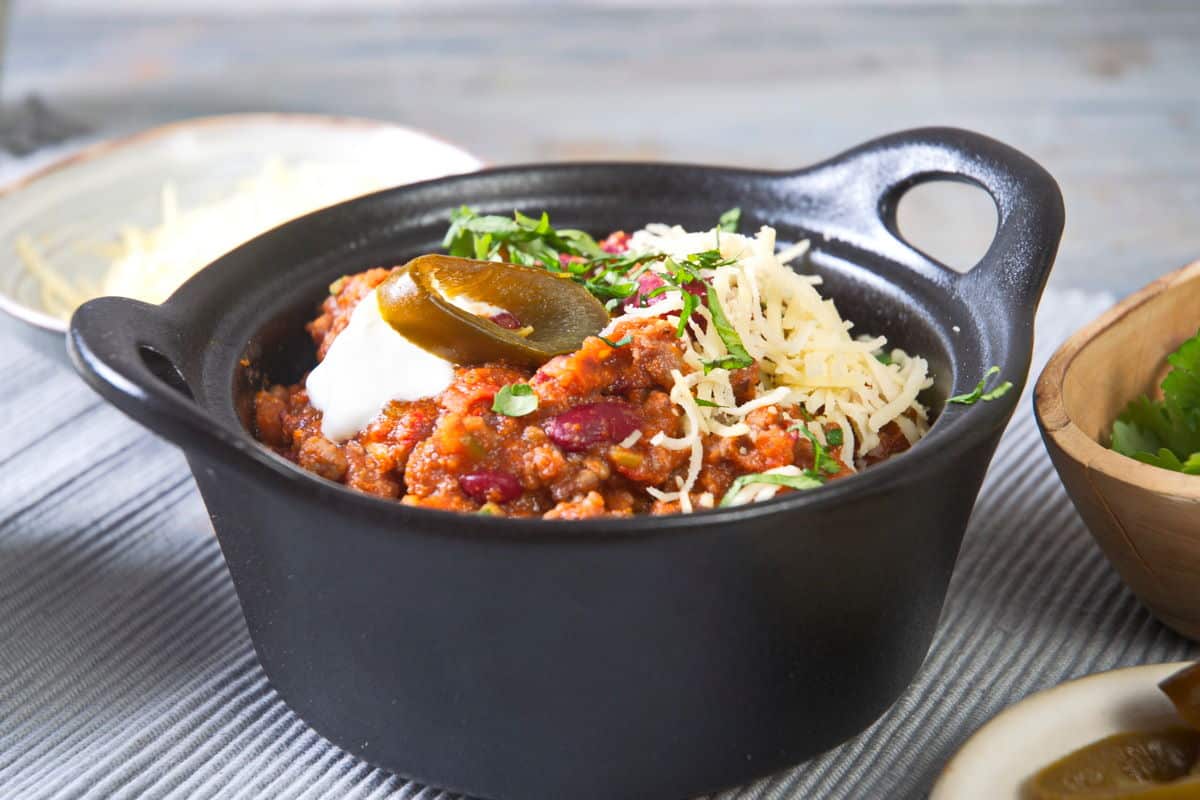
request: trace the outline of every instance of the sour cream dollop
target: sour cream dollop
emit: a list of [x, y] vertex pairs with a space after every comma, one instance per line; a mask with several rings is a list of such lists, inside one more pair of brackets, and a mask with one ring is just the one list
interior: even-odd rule
[[336, 338], [321, 362], [308, 376], [306, 386], [311, 405], [323, 413], [321, 431], [328, 439], [339, 442], [349, 439], [365, 428], [393, 400], [410, 401], [431, 397], [445, 390], [453, 379], [453, 364], [422, 349], [395, 330], [382, 317], [376, 292], [371, 290], [353, 311], [349, 324]]

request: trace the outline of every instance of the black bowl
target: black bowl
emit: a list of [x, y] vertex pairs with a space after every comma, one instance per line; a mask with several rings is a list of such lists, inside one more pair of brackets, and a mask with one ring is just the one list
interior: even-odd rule
[[[204, 269], [160, 307], [115, 297], [92, 300], [74, 314], [68, 342], [76, 368], [93, 387], [127, 414], [184, 449], [211, 516], [262, 665], [279, 693], [315, 730], [368, 761], [420, 781], [494, 798], [673, 798], [715, 790], [797, 763], [862, 731], [897, 698], [925, 658], [977, 490], [1029, 369], [1034, 312], [1064, 224], [1061, 197], [1053, 178], [1027, 157], [984, 136], [953, 129], [924, 129], [884, 137], [811, 168], [785, 173], [663, 164], [587, 164], [504, 168], [387, 191], [316, 213], [263, 235]], [[929, 358], [936, 383], [926, 396], [938, 417], [928, 436], [909, 452], [846, 480], [750, 506], [667, 517], [561, 522], [488, 518], [406, 507], [326, 482], [270, 453], [246, 431], [252, 392], [263, 380], [294, 381], [315, 361], [303, 328], [333, 277], [437, 250], [451, 210], [464, 202], [488, 212], [549, 210], [556, 223], [602, 233], [658, 220], [707, 228], [726, 207], [741, 205], [745, 228], [775, 225], [782, 240], [812, 239], [811, 269], [825, 278], [824, 290], [860, 328]], [[962, 276], [912, 249], [897, 236], [894, 211], [900, 195], [916, 183], [946, 177], [977, 183], [995, 198], [1000, 222], [995, 239], [979, 266]], [[969, 390], [994, 363], [1017, 388], [996, 401], [945, 406], [946, 396]]]

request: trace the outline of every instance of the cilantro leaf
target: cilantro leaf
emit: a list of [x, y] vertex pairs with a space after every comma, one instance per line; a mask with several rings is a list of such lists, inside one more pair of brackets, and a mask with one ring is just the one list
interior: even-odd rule
[[578, 255], [595, 259], [609, 256], [592, 237], [583, 231], [572, 229], [560, 229], [556, 232], [561, 239], [571, 245]]
[[720, 215], [718, 223], [718, 230], [725, 232], [736, 233], [739, 227], [742, 213], [740, 207], [733, 207]]
[[695, 403], [699, 406], [704, 407], [721, 408], [720, 404], [705, 399], [699, 398], [694, 398]]
[[[1154, 431], [1135, 422], [1132, 413], [1127, 409], [1113, 424], [1111, 439], [1111, 448], [1124, 455], [1135, 457], [1138, 452], [1151, 453], [1156, 453], [1163, 448], [1162, 441]], [[1133, 403], [1147, 402], [1144, 397]]]
[[491, 411], [511, 417], [518, 417], [527, 415], [537, 409], [539, 399], [529, 384], [519, 383], [505, 385], [496, 393]]
[[1166, 444], [1174, 450], [1178, 448], [1194, 452], [1200, 449], [1200, 333], [1186, 342], [1166, 359], [1172, 368], [1162, 383], [1165, 411], [1172, 424], [1173, 434]]
[[1162, 382], [1163, 400], [1155, 401], [1143, 396], [1131, 401], [1113, 423], [1110, 447], [1115, 451], [1154, 466], [1187, 474], [1200, 475], [1200, 332], [1185, 342], [1166, 359], [1172, 369]]
[[698, 296], [684, 289], [681, 294], [683, 303], [683, 307], [679, 315], [679, 320], [676, 332], [677, 337], [682, 337], [686, 331], [687, 324], [698, 306], [700, 301]]
[[824, 484], [824, 479], [809, 469], [798, 475], [792, 475], [768, 473], [755, 473], [742, 475], [734, 480], [717, 507], [727, 507], [733, 504], [734, 500], [739, 492], [748, 485], [763, 484], [778, 485], [797, 490], [803, 490], [817, 488]]
[[619, 301], [628, 298], [636, 291], [637, 285], [632, 282], [608, 282], [597, 280], [584, 280], [583, 284], [593, 295], [602, 300], [614, 299]]
[[1013, 386], [1012, 382], [1006, 380], [997, 385], [994, 389], [983, 394], [980, 399], [984, 401], [991, 401], [1000, 398], [1009, 392]]
[[1165, 440], [1171, 436], [1171, 425], [1163, 407], [1143, 396], [1130, 402], [1116, 420], [1129, 427], [1127, 433], [1132, 439], [1136, 428], [1136, 438], [1148, 440], [1134, 448], [1155, 451], [1165, 445]]
[[1182, 462], [1177, 458], [1173, 452], [1166, 448], [1161, 448], [1156, 452], [1137, 452], [1132, 454], [1132, 457], [1147, 464], [1174, 471], [1182, 471]]
[[645, 263], [665, 259], [661, 254], [607, 253], [586, 231], [554, 228], [546, 211], [536, 218], [515, 210], [512, 217], [479, 214], [468, 206], [463, 206], [451, 213], [450, 224], [443, 239], [443, 248], [452, 256], [482, 260], [500, 261], [538, 268], [565, 275], [581, 284], [602, 301], [623, 300], [637, 293], [637, 282], [630, 277], [631, 270]]
[[[799, 431], [810, 441], [813, 451], [813, 461], [812, 472], [818, 474], [822, 473], [835, 474], [841, 471], [841, 465], [836, 458], [830, 455], [827, 449], [818, 439], [811, 429], [803, 423], [797, 423], [789, 428], [789, 430]], [[839, 435], [837, 439], [841, 442], [841, 429], [836, 429]], [[830, 439], [827, 433], [827, 441]]]
[[841, 428], [832, 428], [826, 432], [826, 437], [827, 443], [831, 446], [841, 446], [844, 441], [844, 435]]
[[606, 344], [613, 348], [619, 348], [628, 345], [632, 340], [631, 335], [627, 335], [616, 341], [613, 341], [603, 336], [598, 336], [598, 338]]
[[1004, 381], [997, 385], [991, 390], [985, 392], [986, 387], [992, 377], [1000, 372], [1000, 366], [992, 366], [971, 392], [950, 397], [947, 402], [967, 405], [971, 405], [981, 400], [986, 401], [994, 400], [1007, 394], [1012, 388], [1012, 381]]
[[732, 370], [749, 366], [755, 362], [745, 349], [740, 337], [723, 312], [716, 290], [712, 285], [707, 284], [707, 305], [713, 321], [713, 326], [729, 354], [721, 358], [703, 362], [704, 373], [707, 374], [716, 368]]
[[[711, 249], [688, 255], [685, 261], [689, 269], [693, 267], [698, 270], [714, 270], [720, 267], [736, 264], [736, 259], [723, 257], [718, 249]], [[699, 275], [694, 272], [688, 272], [692, 279], [698, 279]]]
[[741, 357], [734, 355], [728, 355], [722, 357], [702, 362], [704, 374], [709, 374], [715, 369], [723, 369], [732, 371], [746, 367], [753, 363], [753, 360], [748, 361]]

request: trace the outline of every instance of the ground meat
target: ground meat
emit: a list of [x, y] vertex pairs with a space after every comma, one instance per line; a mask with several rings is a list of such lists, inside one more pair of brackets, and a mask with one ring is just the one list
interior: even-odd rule
[[430, 434], [439, 411], [433, 399], [409, 403], [391, 402], [368, 428], [349, 441], [339, 444], [326, 439], [321, 432], [321, 414], [309, 404], [307, 394], [301, 383], [291, 387], [276, 386], [256, 394], [255, 422], [258, 438], [305, 469], [363, 491], [387, 497], [398, 497], [402, 491], [404, 470], [413, 448]]
[[897, 423], [891, 422], [879, 430], [880, 443], [868, 453], [863, 459], [866, 465], [876, 464], [894, 455], [909, 449], [910, 444]]
[[289, 390], [282, 386], [275, 386], [269, 391], [262, 391], [257, 394], [255, 405], [255, 430], [260, 441], [277, 448], [287, 448], [290, 443], [291, 436], [284, 423], [284, 416], [288, 411]]
[[[303, 384], [271, 387], [257, 393], [254, 418], [257, 438], [303, 468], [356, 489], [412, 505], [450, 510], [564, 519], [679, 511], [679, 503], [656, 501], [646, 488], [675, 492], [687, 473], [691, 452], [650, 444], [657, 433], [676, 438], [684, 432], [684, 419], [670, 399], [674, 371], [688, 372], [674, 326], [657, 317], [622, 322], [609, 340], [631, 337], [629, 343], [616, 348], [596, 337], [586, 339], [578, 351], [551, 359], [536, 372], [500, 363], [457, 368], [451, 386], [434, 399], [390, 403], [366, 429], [346, 442], [334, 443], [321, 435], [321, 413], [311, 406]], [[738, 476], [790, 465], [814, 467], [814, 444], [796, 428], [797, 418], [772, 405], [747, 414], [748, 433], [735, 439], [711, 435], [703, 437], [703, 462], [691, 499], [698, 506], [718, 502]], [[308, 328], [321, 359], [348, 322], [357, 303], [392, 272], [375, 269], [341, 279]], [[528, 382], [540, 399], [535, 413], [512, 418], [490, 410], [497, 392], [507, 384]], [[757, 394], [758, 367], [735, 370], [730, 377], [739, 404]], [[894, 423], [881, 431], [881, 444], [867, 459], [878, 460], [908, 447], [907, 441]], [[823, 475], [834, 480], [853, 471], [828, 452]], [[624, 249], [628, 236], [614, 234], [603, 245], [615, 253]]]
[[627, 321], [613, 336], [631, 336], [629, 344], [615, 349], [597, 337], [588, 338], [577, 352], [553, 358], [539, 369], [531, 381], [540, 399], [540, 408], [553, 413], [580, 404], [586, 397], [620, 396], [650, 388], [669, 389], [672, 384], [671, 370], [684, 370], [681, 348], [673, 326], [660, 318]]
[[617, 513], [610, 510], [603, 495], [593, 490], [580, 498], [562, 502], [558, 504], [543, 516], [547, 519], [582, 519], [599, 516], [611, 516], [616, 515], [625, 516], [630, 515], [629, 511]]
[[348, 472], [349, 461], [344, 450], [322, 436], [310, 436], [303, 441], [297, 455], [297, 463], [302, 467], [332, 481], [341, 482]]

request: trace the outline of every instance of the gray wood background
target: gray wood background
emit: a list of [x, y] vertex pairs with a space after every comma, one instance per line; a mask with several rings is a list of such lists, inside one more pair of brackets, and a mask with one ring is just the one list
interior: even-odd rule
[[[1124, 293], [1200, 255], [1200, 2], [1057, 3], [781, 3], [749, 8], [733, 2], [560, 4], [357, 0], [351, 3], [209, 0], [23, 0], [13, 4], [3, 78], [3, 95], [10, 103], [32, 92], [104, 131], [120, 131], [192, 115], [235, 110], [311, 110], [383, 117], [438, 132], [495, 163], [594, 158], [686, 160], [784, 168], [804, 164], [886, 131], [928, 124], [960, 125], [988, 133], [1028, 152], [1055, 173], [1065, 192], [1069, 220], [1054, 283]], [[968, 189], [910, 198], [901, 219], [913, 239], [952, 262], [969, 263], [989, 234], [993, 212]]]

